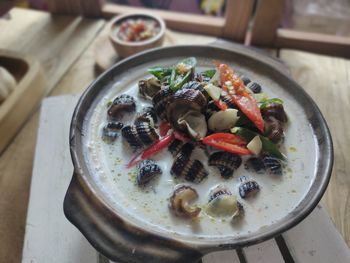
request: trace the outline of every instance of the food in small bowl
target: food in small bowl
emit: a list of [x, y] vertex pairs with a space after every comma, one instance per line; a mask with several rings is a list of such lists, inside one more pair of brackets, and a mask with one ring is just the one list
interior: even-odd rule
[[163, 20], [159, 17], [147, 14], [129, 14], [125, 15], [119, 16], [112, 20], [111, 25], [109, 37], [113, 46], [117, 52], [120, 57], [126, 57], [141, 51], [152, 48], [160, 46], [163, 42], [165, 31], [165, 24]]

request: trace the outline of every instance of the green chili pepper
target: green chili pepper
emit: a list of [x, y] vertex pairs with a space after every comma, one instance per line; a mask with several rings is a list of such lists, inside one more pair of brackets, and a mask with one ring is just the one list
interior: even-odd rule
[[178, 63], [176, 64], [175, 68], [172, 69], [170, 80], [170, 88], [174, 91], [176, 91], [180, 89], [185, 83], [189, 81], [191, 74], [193, 74], [197, 62], [195, 58], [194, 57], [190, 57], [184, 59]]

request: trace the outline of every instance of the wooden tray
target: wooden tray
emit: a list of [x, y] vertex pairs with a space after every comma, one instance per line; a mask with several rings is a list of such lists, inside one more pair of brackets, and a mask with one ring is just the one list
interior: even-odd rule
[[43, 97], [45, 92], [44, 77], [43, 71], [41, 69], [39, 62], [28, 56], [12, 51], [0, 49], [0, 66], [4, 67], [13, 75], [17, 82], [17, 85], [9, 96], [0, 106], [0, 153], [4, 150], [14, 136], [33, 111]]

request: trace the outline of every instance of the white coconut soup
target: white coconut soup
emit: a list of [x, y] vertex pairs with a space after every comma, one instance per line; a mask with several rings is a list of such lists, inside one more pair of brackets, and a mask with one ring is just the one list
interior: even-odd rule
[[[101, 138], [102, 127], [107, 123], [107, 104], [117, 96], [123, 94], [128, 94], [134, 97], [137, 102], [136, 112], [141, 110], [145, 106], [149, 106], [150, 102], [138, 96], [138, 80], [148, 77], [146, 69], [156, 64], [152, 62], [117, 77], [105, 95], [95, 101], [87, 115], [87, 119], [84, 123], [83, 150], [93, 180], [99, 187], [104, 198], [116, 211], [128, 220], [153, 232], [159, 232], [172, 237], [191, 239], [201, 239], [210, 236], [211, 240], [230, 237], [235, 238], [249, 234], [280, 220], [293, 210], [301, 201], [309, 189], [315, 177], [315, 169], [317, 157], [317, 144], [311, 128], [303, 111], [295, 101], [289, 99], [289, 95], [278, 87], [277, 83], [270, 83], [267, 77], [262, 76], [255, 72], [249, 72], [232, 63], [228, 63], [232, 68], [246, 75], [260, 84], [269, 98], [278, 97], [284, 101], [284, 107], [289, 118], [282, 152], [287, 156], [288, 164], [284, 169], [282, 176], [274, 176], [266, 174], [257, 174], [244, 168], [244, 158], [241, 166], [234, 173], [232, 178], [226, 180], [221, 177], [217, 168], [207, 166], [207, 157], [202, 150], [197, 147], [194, 153], [202, 162], [210, 175], [198, 185], [173, 178], [170, 173], [170, 168], [174, 158], [166, 148], [152, 158], [161, 166], [162, 174], [150, 185], [141, 189], [136, 183], [137, 168], [126, 169], [126, 165], [134, 153], [120, 133], [116, 141], [110, 144], [104, 142]], [[228, 187], [244, 207], [245, 214], [239, 221], [233, 222], [228, 218], [214, 218], [207, 215], [204, 208], [208, 201], [210, 189], [221, 183]], [[193, 203], [203, 208], [198, 218], [194, 219], [186, 219], [173, 216], [168, 206], [170, 197], [175, 186], [181, 183], [191, 186], [198, 191], [199, 198]], [[260, 186], [260, 192], [254, 197], [247, 199], [241, 199], [238, 194], [239, 178], [242, 174], [257, 181]], [[198, 65], [196, 71], [212, 68], [211, 61], [198, 58]], [[175, 64], [177, 60], [160, 61], [156, 65], [170, 65]], [[133, 114], [129, 120], [124, 119], [123, 123], [133, 123]]]

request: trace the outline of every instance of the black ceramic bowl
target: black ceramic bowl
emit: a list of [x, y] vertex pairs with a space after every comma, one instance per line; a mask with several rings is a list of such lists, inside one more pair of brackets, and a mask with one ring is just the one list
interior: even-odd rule
[[[212, 46], [180, 46], [156, 49], [136, 55], [120, 62], [97, 78], [87, 89], [81, 97], [76, 107], [72, 120], [70, 134], [70, 146], [74, 169], [74, 173], [64, 201], [64, 209], [66, 216], [85, 236], [97, 250], [111, 259], [120, 262], [195, 262], [207, 253], [218, 250], [230, 249], [252, 245], [276, 236], [294, 226], [302, 220], [315, 208], [322, 196], [329, 182], [333, 161], [333, 154], [331, 137], [323, 116], [317, 106], [304, 90], [283, 71], [281, 65], [274, 60], [257, 52], [237, 45], [231, 50]], [[281, 218], [265, 226], [242, 235], [226, 233], [213, 237], [206, 235], [201, 238], [174, 232], [170, 233], [156, 226], [150, 227], [146, 217], [144, 224], [129, 215], [130, 207], [120, 207], [122, 200], [115, 205], [105, 191], [101, 191], [101, 186], [95, 178], [101, 167], [91, 167], [88, 160], [90, 153], [86, 141], [91, 129], [97, 129], [89, 126], [89, 121], [92, 117], [95, 109], [111, 90], [130, 85], [136, 85], [136, 79], [131, 78], [132, 74], [142, 71], [141, 75], [146, 76], [146, 69], [151, 65], [168, 64], [187, 56], [193, 56], [199, 58], [199, 64], [209, 65], [213, 59], [224, 61], [241, 70], [246, 74], [254, 76], [265, 86], [270, 86], [273, 92], [287, 100], [285, 103], [287, 107], [291, 105], [287, 112], [295, 114], [301, 119], [305, 119], [305, 124], [298, 124], [296, 119], [292, 120], [289, 129], [293, 130], [293, 125], [304, 125], [307, 132], [297, 136], [309, 139], [313, 154], [302, 158], [309, 168], [308, 172], [300, 172], [297, 176], [311, 177], [308, 185], [293, 209], [286, 211]], [[296, 202], [291, 196], [289, 202]]]

